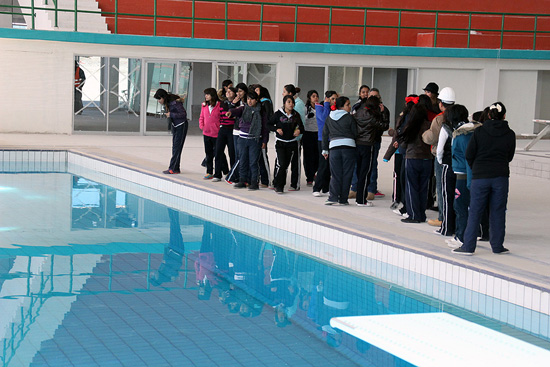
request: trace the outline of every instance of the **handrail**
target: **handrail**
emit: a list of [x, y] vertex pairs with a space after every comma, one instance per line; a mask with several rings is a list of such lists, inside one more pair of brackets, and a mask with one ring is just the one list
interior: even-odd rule
[[[191, 38], [196, 38], [196, 24], [202, 22], [224, 23], [224, 39], [229, 39], [229, 29], [232, 23], [258, 25], [259, 29], [259, 41], [265, 40], [264, 25], [293, 25], [293, 34], [288, 39], [295, 43], [299, 41], [300, 25], [326, 27], [328, 35], [327, 43], [332, 43], [337, 37], [334, 32], [335, 27], [362, 28], [362, 44], [368, 43], [367, 29], [380, 29], [395, 30], [397, 34], [396, 46], [401, 46], [403, 42], [403, 31], [429, 32], [433, 34], [433, 47], [438, 47], [439, 40], [442, 32], [463, 32], [467, 33], [466, 48], [471, 48], [471, 35], [477, 32], [490, 32], [493, 37], [499, 34], [500, 40], [498, 48], [502, 49], [505, 44], [505, 40], [508, 35], [529, 35], [533, 37], [532, 46], [533, 51], [540, 45], [540, 37], [550, 35], [550, 30], [541, 30], [541, 19], [546, 18], [550, 24], [550, 14], [513, 13], [493, 12], [408, 9], [379, 8], [371, 7], [300, 4], [261, 2], [254, 2], [243, 0], [188, 0], [191, 4], [191, 16], [185, 16], [183, 10], [181, 16], [167, 15], [158, 15], [158, 1], [154, 0], [153, 14], [127, 13], [119, 11], [121, 0], [114, 0], [114, 11], [90, 10], [80, 10], [77, 6], [77, 0], [74, 0], [74, 8], [68, 9], [59, 9], [57, 0], [53, 0], [54, 8], [42, 6], [35, 6], [35, 0], [31, 0], [30, 6], [0, 5], [0, 14], [15, 14], [31, 16], [30, 28], [35, 29], [35, 17], [37, 11], [47, 11], [55, 13], [55, 27], [58, 27], [58, 12], [74, 12], [74, 31], [78, 31], [78, 14], [97, 14], [114, 19], [114, 34], [120, 33], [119, 23], [121, 18], [135, 17], [153, 20], [153, 36], [158, 36], [157, 26], [158, 22], [178, 20], [191, 22]], [[294, 19], [285, 21], [265, 20], [265, 6], [274, 7], [293, 8]], [[195, 17], [198, 4], [209, 3], [224, 5], [223, 18]], [[254, 15], [249, 19], [229, 18], [231, 5], [236, 5], [260, 6], [260, 16]], [[362, 12], [363, 18], [362, 24], [348, 24], [334, 23], [334, 13], [341, 10]], [[299, 9], [320, 9], [328, 11], [328, 22], [316, 19], [311, 22], [299, 21]], [[433, 25], [425, 26], [412, 26], [403, 24], [404, 15], [413, 15], [424, 14], [433, 16]], [[399, 15], [397, 21], [393, 20], [384, 24], [373, 25], [368, 23], [367, 16], [369, 12], [387, 13]], [[472, 28], [472, 18], [477, 16], [492, 17], [500, 17], [500, 27]], [[468, 27], [440, 26], [442, 17], [447, 15], [460, 16], [468, 16]], [[522, 29], [505, 29], [506, 18], [517, 17], [524, 19], [532, 18], [533, 28], [526, 27]], [[12, 12], [2, 11], [3, 8], [11, 8]], [[15, 13], [14, 9], [19, 9], [19, 13]], [[43, 4], [48, 5], [47, 0]]]

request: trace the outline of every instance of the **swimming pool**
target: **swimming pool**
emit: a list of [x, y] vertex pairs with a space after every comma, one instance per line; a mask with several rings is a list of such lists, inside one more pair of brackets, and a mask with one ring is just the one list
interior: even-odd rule
[[[285, 229], [271, 227], [223, 209], [225, 204], [213, 197], [209, 206], [116, 178], [114, 188], [98, 184], [99, 178], [112, 179], [113, 175], [65, 163], [60, 157], [57, 164], [42, 167], [34, 158], [24, 164], [14, 163], [8, 171], [50, 172], [1, 175], [2, 201], [12, 212], [2, 229], [2, 292], [0, 300], [6, 303], [5, 331], [3, 360], [5, 365], [197, 365], [407, 365], [405, 362], [329, 327], [327, 322], [330, 317], [346, 315], [372, 315], [446, 311], [547, 348], [547, 315], [406, 269], [340, 248]], [[338, 264], [349, 262], [352, 269], [330, 266], [311, 255], [311, 247]], [[441, 300], [423, 295], [436, 288], [442, 289]], [[67, 170], [88, 173], [79, 177], [63, 172]], [[369, 276], [377, 272], [396, 282]], [[235, 222], [231, 230], [220, 222]], [[142, 198], [131, 193], [142, 192]], [[489, 312], [499, 317], [486, 317]]]

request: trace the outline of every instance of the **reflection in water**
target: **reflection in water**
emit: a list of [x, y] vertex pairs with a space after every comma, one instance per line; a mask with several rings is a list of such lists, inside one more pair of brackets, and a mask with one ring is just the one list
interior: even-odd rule
[[[55, 228], [41, 233], [34, 244], [0, 249], [0, 330], [3, 366], [64, 366], [146, 365], [153, 366], [186, 365], [254, 366], [258, 365], [325, 366], [409, 366], [405, 362], [329, 326], [330, 317], [441, 311], [442, 303], [375, 279], [367, 279], [245, 234], [81, 178], [74, 178], [72, 186], [73, 200], [69, 216], [72, 220], [71, 230], [65, 240]], [[138, 225], [105, 225], [125, 211]], [[74, 189], [97, 189], [92, 196], [76, 198]], [[102, 225], [93, 226], [91, 218], [101, 218]], [[85, 209], [87, 213], [75, 215], [75, 209]], [[40, 246], [44, 243], [55, 243], [55, 246]], [[87, 232], [73, 230], [87, 227]], [[495, 322], [491, 327], [502, 328]]]

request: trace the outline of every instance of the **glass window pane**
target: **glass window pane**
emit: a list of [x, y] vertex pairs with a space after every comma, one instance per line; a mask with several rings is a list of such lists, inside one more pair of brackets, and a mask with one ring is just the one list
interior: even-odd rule
[[119, 132], [140, 132], [140, 103], [141, 91], [140, 89], [141, 59], [115, 58], [110, 58], [109, 67], [109, 123], [108, 130]]
[[107, 116], [106, 82], [107, 76], [105, 64], [107, 58], [95, 56], [78, 56], [75, 60], [75, 68], [73, 71], [75, 77], [74, 106], [74, 131], [106, 131], [107, 123], [106, 114]]
[[301, 98], [305, 101], [308, 90], [316, 90], [320, 96], [320, 100], [322, 101], [325, 90], [324, 82], [325, 78], [325, 66], [318, 67], [302, 66], [298, 66], [298, 87], [300, 87], [302, 91], [301, 94]]
[[[276, 84], [276, 65], [268, 64], [248, 64], [247, 79], [248, 85], [255, 84], [259, 84], [268, 89], [273, 101]], [[274, 100], [274, 107], [277, 105]]]
[[227, 79], [231, 80], [234, 86], [243, 81], [243, 64], [217, 64], [216, 75], [216, 83], [215, 87], [217, 90], [221, 89], [222, 82]]
[[170, 125], [164, 115], [163, 108], [154, 97], [155, 92], [160, 88], [162, 88], [171, 93], [173, 91], [175, 79], [175, 70], [176, 64], [167, 62], [147, 62], [147, 99], [146, 122], [146, 132], [165, 132], [170, 130]]
[[180, 69], [178, 87], [178, 91], [177, 93], [180, 97], [185, 99], [184, 105], [187, 112], [189, 112], [189, 104], [190, 98], [188, 98], [189, 94], [190, 79], [191, 71], [191, 62], [180, 62]]

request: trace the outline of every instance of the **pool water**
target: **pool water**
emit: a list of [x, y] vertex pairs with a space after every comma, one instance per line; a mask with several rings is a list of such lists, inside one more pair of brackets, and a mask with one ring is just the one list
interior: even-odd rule
[[362, 276], [243, 233], [84, 178], [65, 173], [30, 174], [0, 174], [0, 201], [2, 216], [0, 227], [0, 301], [2, 333], [2, 362], [4, 366], [275, 366], [410, 366], [407, 362], [329, 326], [330, 318], [340, 316], [418, 313], [446, 311], [497, 330], [546, 346], [547, 341], [508, 327], [498, 322], [378, 279]]

